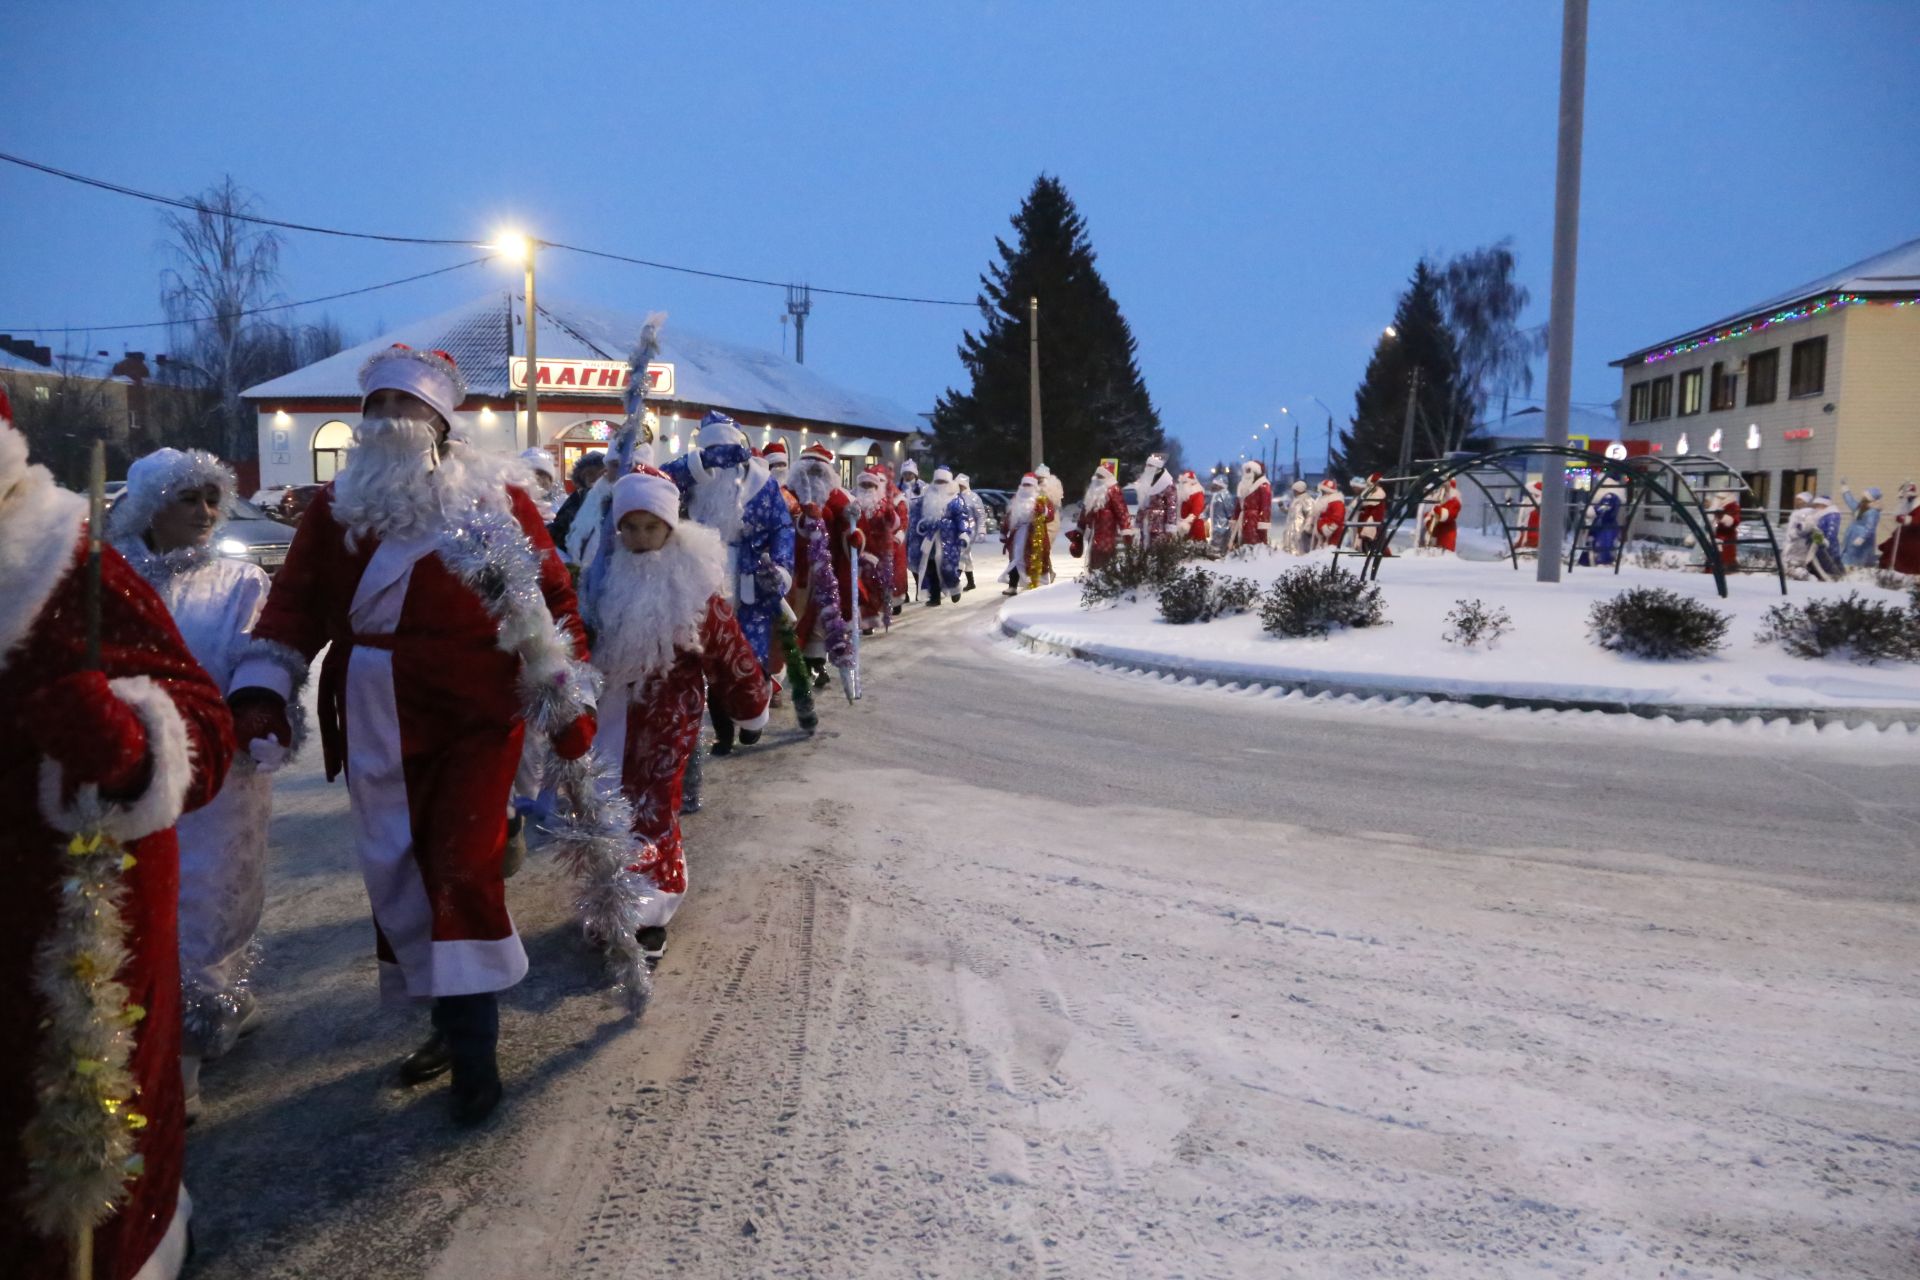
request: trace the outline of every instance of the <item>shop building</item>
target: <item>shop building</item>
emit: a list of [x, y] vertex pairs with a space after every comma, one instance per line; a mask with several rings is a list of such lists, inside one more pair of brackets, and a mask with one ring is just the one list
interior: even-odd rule
[[[525, 358], [523, 294], [501, 289], [445, 313], [419, 320], [242, 393], [258, 412], [262, 488], [330, 481], [343, 462], [359, 412], [358, 371], [370, 355], [396, 342], [452, 354], [469, 388], [453, 430], [482, 448], [517, 453], [535, 440], [567, 468], [584, 452], [602, 448], [623, 421], [628, 356], [645, 316], [542, 298], [536, 345], [538, 368], [530, 371]], [[779, 354], [701, 337], [669, 320], [662, 333], [660, 354], [647, 371], [654, 395], [649, 401], [657, 458], [668, 459], [685, 449], [702, 417], [714, 409], [734, 417], [757, 446], [785, 439], [792, 454], [816, 439], [835, 451], [846, 481], [870, 460], [902, 461], [920, 419], [884, 399], [843, 388]], [[525, 402], [530, 377], [538, 388], [538, 430], [530, 441]]]
[[1876, 486], [1890, 498], [1900, 481], [1920, 475], [1920, 271], [1920, 240], [1915, 240], [1744, 308], [1713, 323], [1660, 340], [1612, 362], [1622, 375], [1622, 435], [1642, 438], [1667, 459], [1711, 454], [1743, 476], [1759, 507], [1777, 514], [1789, 510], [1796, 492], [1825, 493], [1838, 500], [1843, 477], [1858, 492]]

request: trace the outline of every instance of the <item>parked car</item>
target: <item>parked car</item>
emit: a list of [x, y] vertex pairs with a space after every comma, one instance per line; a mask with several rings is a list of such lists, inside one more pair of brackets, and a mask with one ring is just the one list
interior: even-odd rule
[[293, 534], [288, 524], [272, 518], [262, 509], [249, 501], [235, 496], [228, 499], [224, 509], [226, 523], [218, 530], [214, 548], [220, 555], [250, 561], [272, 575], [284, 561]]
[[297, 525], [314, 498], [325, 486], [320, 484], [283, 486], [260, 490], [253, 495], [252, 503], [263, 511], [268, 517], [290, 525]]
[[1011, 491], [1000, 489], [977, 489], [973, 492], [980, 497], [988, 512], [988, 528], [982, 532], [998, 537], [1003, 529], [1007, 510], [1011, 497]]

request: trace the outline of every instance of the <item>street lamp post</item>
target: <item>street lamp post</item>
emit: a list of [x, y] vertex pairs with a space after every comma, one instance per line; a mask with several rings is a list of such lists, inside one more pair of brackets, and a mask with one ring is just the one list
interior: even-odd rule
[[528, 448], [540, 447], [538, 423], [537, 307], [536, 296], [536, 254], [539, 241], [517, 232], [502, 232], [493, 243], [481, 247], [493, 249], [524, 265], [526, 377], [525, 410], [527, 417], [526, 436]]
[[1029, 297], [1030, 362], [1030, 468], [1037, 470], [1043, 462], [1038, 329], [1038, 297]]
[[1311, 395], [1307, 397], [1326, 412], [1327, 418], [1326, 436], [1327, 440], [1327, 469], [1331, 471], [1331, 452], [1334, 434], [1334, 414], [1330, 407], [1316, 395]]
[[[1588, 0], [1564, 0], [1555, 201], [1555, 223], [1549, 320], [1545, 436], [1547, 444], [1563, 448], [1567, 445], [1573, 334], [1588, 15]], [[1545, 459], [1536, 575], [1539, 582], [1558, 582], [1566, 516], [1565, 458], [1557, 453]]]

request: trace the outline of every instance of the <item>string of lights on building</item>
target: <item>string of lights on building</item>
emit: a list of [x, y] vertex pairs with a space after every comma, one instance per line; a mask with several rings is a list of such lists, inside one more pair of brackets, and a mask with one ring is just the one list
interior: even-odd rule
[[1833, 310], [1858, 305], [1910, 306], [1920, 303], [1920, 296], [1904, 299], [1869, 298], [1856, 294], [1837, 293], [1728, 329], [1678, 343], [1664, 349], [1646, 354], [1642, 359], [1643, 364], [1653, 364], [1724, 342], [1742, 338], [1778, 325], [1804, 320]]

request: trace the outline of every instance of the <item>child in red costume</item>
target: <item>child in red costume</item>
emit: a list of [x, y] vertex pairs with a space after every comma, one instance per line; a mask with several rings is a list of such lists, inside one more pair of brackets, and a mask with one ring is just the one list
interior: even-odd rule
[[622, 477], [612, 489], [612, 512], [622, 549], [611, 558], [604, 590], [594, 662], [605, 677], [596, 752], [618, 767], [625, 795], [634, 806], [634, 834], [652, 849], [637, 867], [657, 889], [637, 934], [644, 950], [655, 960], [664, 950], [666, 926], [687, 888], [686, 868], [678, 819], [684, 772], [698, 742], [708, 684], [741, 732], [757, 733], [767, 724], [771, 687], [726, 598], [727, 548], [715, 531], [694, 522], [680, 523], [678, 490], [672, 480], [650, 468]]

